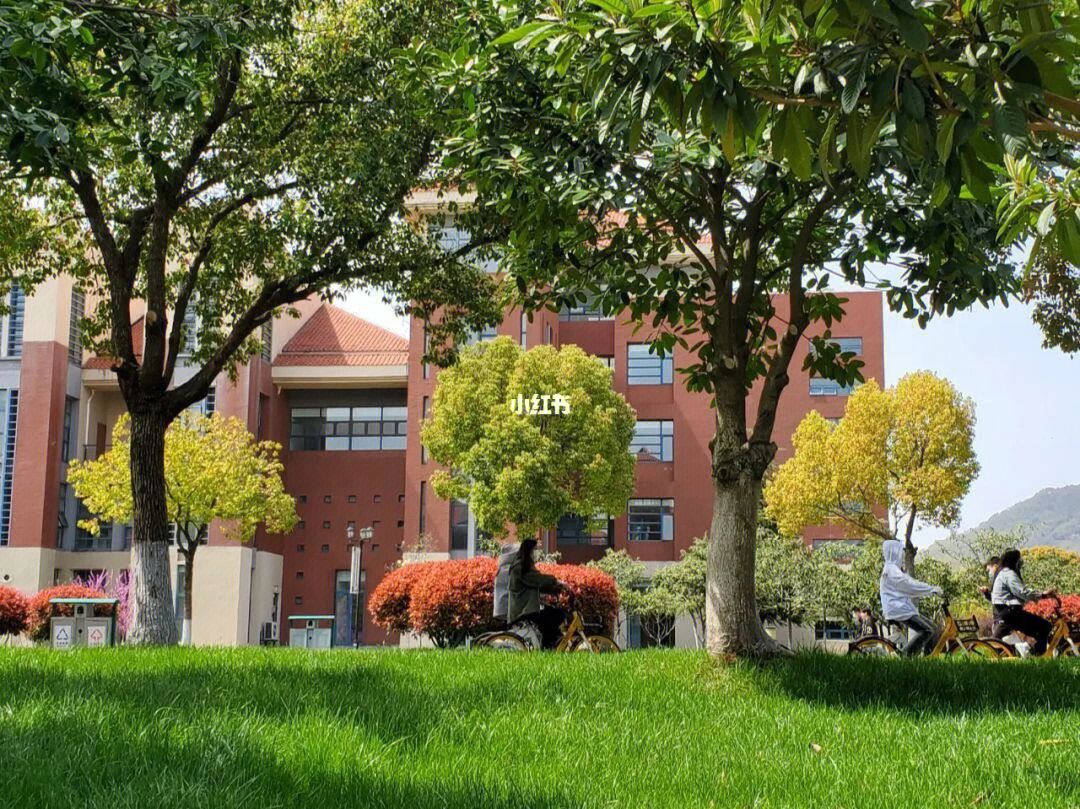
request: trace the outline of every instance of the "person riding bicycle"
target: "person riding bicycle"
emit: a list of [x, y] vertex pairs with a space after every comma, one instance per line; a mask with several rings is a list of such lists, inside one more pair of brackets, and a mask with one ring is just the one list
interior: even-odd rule
[[882, 546], [884, 563], [879, 582], [879, 589], [884, 622], [901, 622], [915, 633], [903, 649], [904, 655], [926, 654], [929, 650], [930, 642], [936, 632], [936, 625], [918, 612], [914, 601], [927, 596], [943, 594], [941, 589], [912, 577], [902, 570], [903, 546], [898, 540], [886, 540]]
[[509, 567], [509, 592], [507, 622], [511, 624], [526, 619], [536, 624], [540, 631], [542, 640], [542, 648], [553, 648], [558, 641], [561, 627], [567, 617], [566, 610], [548, 605], [541, 606], [541, 593], [557, 594], [566, 588], [555, 577], [541, 573], [536, 569], [534, 554], [537, 544], [533, 537], [522, 541]]
[[1024, 610], [1024, 604], [1035, 599], [1054, 596], [1054, 590], [1039, 591], [1026, 587], [1020, 574], [1022, 562], [1019, 550], [1011, 548], [1004, 551], [1001, 556], [1001, 568], [995, 578], [991, 596], [991, 601], [1003, 625], [1010, 630], [1017, 631], [1029, 636], [1035, 641], [1029, 650], [1031, 654], [1037, 656], [1046, 651], [1048, 640], [1052, 630], [1052, 625], [1042, 618]]
[[512, 543], [503, 547], [498, 558], [498, 564], [493, 587], [493, 618], [506, 622], [509, 610], [509, 578], [510, 568], [517, 555], [519, 548], [517, 544]]
[[[978, 588], [979, 592], [989, 601], [991, 601], [992, 588], [997, 575], [1001, 568], [1001, 561], [1000, 557], [995, 555], [990, 557], [986, 562], [985, 567], [990, 585], [983, 585]], [[991, 604], [992, 610], [991, 638], [1001, 639], [1006, 633], [1005, 628], [1001, 621], [999, 610]]]

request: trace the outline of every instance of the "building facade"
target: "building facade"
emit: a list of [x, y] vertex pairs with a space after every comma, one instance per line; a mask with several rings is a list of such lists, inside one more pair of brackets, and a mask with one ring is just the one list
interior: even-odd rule
[[[222, 376], [198, 409], [241, 418], [256, 437], [281, 443], [286, 488], [296, 499], [300, 523], [285, 537], [258, 533], [252, 543], [237, 545], [214, 526], [196, 558], [193, 586], [193, 639], [199, 644], [287, 643], [290, 615], [334, 615], [336, 645], [396, 643], [398, 639], [373, 626], [362, 604], [387, 571], [404, 558], [459, 558], [476, 553], [479, 533], [466, 503], [438, 500], [427, 482], [436, 467], [426, 456], [419, 438], [420, 425], [432, 401], [439, 370], [423, 364], [423, 323], [413, 320], [407, 340], [333, 306], [312, 300], [299, 304], [300, 318], [281, 317], [263, 332], [264, 351], [241, 369], [234, 383]], [[77, 325], [87, 304], [66, 278], [48, 280], [29, 296], [14, 292], [0, 334], [0, 580], [28, 592], [100, 571], [126, 570], [130, 561], [131, 526], [106, 526], [96, 537], [77, 526], [86, 513], [67, 484], [67, 465], [73, 458], [93, 458], [110, 447], [113, 425], [125, 408], [108, 358], [83, 356]], [[577, 345], [604, 360], [613, 371], [613, 385], [637, 411], [635, 491], [625, 511], [597, 532], [570, 515], [547, 533], [547, 545], [570, 563], [598, 558], [609, 548], [623, 548], [653, 567], [674, 561], [709, 525], [713, 500], [707, 448], [714, 427], [706, 395], [686, 391], [675, 369], [688, 362], [681, 350], [663, 360], [648, 352], [643, 331], [584, 307], [560, 313], [510, 311], [499, 327], [474, 339], [506, 334], [525, 347]], [[779, 463], [790, 455], [790, 438], [801, 417], [814, 408], [828, 418], [841, 417], [848, 391], [802, 372], [803, 353], [795, 356], [775, 428]], [[847, 314], [832, 335], [864, 360], [864, 376], [884, 381], [882, 298], [878, 293], [845, 293]], [[372, 538], [363, 544], [359, 603], [348, 593], [355, 541], [361, 528], [372, 528]], [[173, 582], [180, 613], [185, 569], [173, 553]], [[824, 528], [808, 533], [810, 543], [841, 537], [839, 530]], [[133, 311], [135, 341], [141, 343], [141, 312]], [[194, 371], [179, 363], [178, 382]]]

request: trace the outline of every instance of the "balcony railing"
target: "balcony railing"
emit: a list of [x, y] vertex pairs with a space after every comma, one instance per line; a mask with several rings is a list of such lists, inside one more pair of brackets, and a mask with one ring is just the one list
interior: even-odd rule
[[112, 445], [110, 442], [102, 445], [92, 444], [84, 445], [82, 455], [83, 460], [95, 460], [103, 454], [111, 449]]

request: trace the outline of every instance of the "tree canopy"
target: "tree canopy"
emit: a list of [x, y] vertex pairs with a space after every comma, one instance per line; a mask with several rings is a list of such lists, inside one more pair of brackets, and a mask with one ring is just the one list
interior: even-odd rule
[[[634, 411], [611, 386], [611, 370], [576, 346], [560, 348], [538, 346], [525, 352], [507, 336], [464, 349], [457, 363], [440, 372], [429, 419], [423, 425], [421, 438], [431, 458], [449, 469], [431, 475], [431, 486], [439, 497], [468, 499], [481, 529], [501, 538], [515, 525], [519, 538], [534, 535], [542, 528], [554, 527], [566, 513], [592, 519], [596, 513], [621, 514], [633, 489], [634, 459], [629, 452], [635, 421]], [[545, 414], [516, 413], [508, 406], [520, 395], [529, 403], [536, 396], [565, 395], [570, 411]]]
[[[1009, 196], [1007, 166], [1026, 159], [1044, 177], [1071, 162], [1077, 135], [1075, 9], [1004, 0], [996, 3], [820, 0], [761, 2], [615, 0], [501, 3], [461, 0], [455, 37], [409, 49], [421, 75], [434, 77], [446, 92], [438, 120], [449, 136], [445, 175], [475, 192], [473, 233], [500, 222], [504, 228], [502, 265], [526, 306], [556, 306], [594, 295], [605, 312], [627, 314], [653, 327], [648, 336], [660, 351], [676, 351], [688, 388], [710, 393], [717, 414], [711, 464], [716, 494], [710, 538], [709, 648], [715, 653], [767, 654], [774, 650], [757, 621], [753, 589], [754, 524], [762, 479], [775, 454], [774, 420], [796, 351], [809, 342], [804, 368], [848, 384], [859, 379], [859, 360], [830, 341], [830, 329], [843, 314], [845, 298], [831, 291], [836, 282], [881, 288], [891, 308], [921, 322], [978, 303], [1009, 300], [1020, 284], [1010, 252], [1027, 237], [1031, 211]], [[757, 382], [760, 391], [748, 409], [748, 391]]]
[[841, 524], [854, 536], [874, 535], [885, 540], [902, 536], [910, 549], [913, 527], [918, 524], [947, 528], [958, 524], [960, 505], [979, 469], [973, 450], [974, 404], [957, 392], [950, 382], [925, 371], [904, 376], [893, 389], [882, 391], [873, 380], [863, 385], [849, 397], [843, 418], [834, 426], [814, 410], [803, 419], [793, 437], [794, 456], [777, 469], [764, 488], [766, 510], [783, 532], [793, 536], [812, 524]]

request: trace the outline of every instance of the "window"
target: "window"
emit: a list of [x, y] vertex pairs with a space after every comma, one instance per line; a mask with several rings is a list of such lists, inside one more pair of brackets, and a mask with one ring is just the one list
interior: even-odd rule
[[426, 481], [420, 481], [419, 492], [419, 526], [418, 533], [423, 534], [426, 530]]
[[15, 466], [16, 434], [18, 415], [18, 390], [0, 390], [0, 546], [8, 545], [11, 516], [11, 502], [13, 487]]
[[594, 516], [591, 521], [574, 514], [566, 514], [559, 521], [556, 533], [556, 541], [558, 546], [579, 545], [588, 545], [609, 546], [612, 533], [612, 522], [608, 515], [602, 513]]
[[68, 486], [66, 482], [59, 483], [58, 501], [57, 524], [56, 547], [63, 547], [63, 542], [68, 526], [68, 522], [66, 512]]
[[527, 349], [527, 331], [528, 319], [526, 313], [522, 312], [520, 316], [520, 345], [522, 349]]
[[334, 612], [335, 616], [333, 646], [352, 646], [354, 641], [353, 622], [354, 615], [363, 611], [354, 609], [353, 595], [349, 592], [350, 580], [350, 571], [346, 569], [335, 571], [334, 600]]
[[25, 294], [19, 286], [13, 286], [10, 291], [8, 301], [9, 311], [7, 318], [6, 338], [4, 342], [7, 357], [19, 357], [22, 351], [23, 333], [25, 314]]
[[634, 648], [675, 647], [675, 618], [671, 615], [651, 615], [647, 616], [628, 616], [627, 633], [628, 646]]
[[863, 351], [863, 343], [861, 337], [841, 337], [839, 338], [832, 338], [830, 342], [838, 346], [841, 353], [852, 353], [856, 355], [862, 355]]
[[470, 330], [467, 335], [463, 345], [468, 346], [475, 345], [479, 343], [495, 339], [497, 336], [497, 326], [485, 326], [479, 330]]
[[628, 501], [627, 515], [628, 539], [632, 541], [673, 540], [673, 499], [668, 498], [656, 499], [632, 499]]
[[672, 384], [673, 361], [670, 355], [663, 357], [651, 352], [651, 346], [647, 344], [629, 344], [627, 355], [627, 381], [629, 385]]
[[261, 327], [261, 356], [264, 361], [270, 362], [272, 357], [272, 344], [273, 324], [271, 320], [267, 320]]
[[836, 621], [819, 621], [814, 623], [814, 636], [816, 641], [833, 640], [839, 640], [844, 641], [853, 639], [850, 629], [843, 623]]
[[573, 306], [562, 308], [559, 313], [559, 319], [562, 321], [585, 321], [608, 320], [613, 318], [604, 314], [598, 302], [595, 297], [590, 295], [584, 302], [578, 303]]
[[94, 516], [82, 501], [79, 501], [77, 510], [75, 535], [73, 548], [77, 551], [107, 551], [112, 550], [112, 523], [99, 520], [99, 530], [95, 536], [77, 523], [90, 519]]
[[292, 408], [290, 450], [325, 450], [330, 451], [353, 450], [404, 450], [406, 446], [407, 408], [403, 407], [354, 407]]
[[[425, 325], [423, 336], [423, 349], [425, 356], [430, 349], [430, 335]], [[429, 378], [430, 364], [426, 362], [422, 362], [422, 377], [425, 379]]]
[[553, 327], [550, 325], [548, 325], [546, 331], [546, 344], [552, 345], [554, 341], [553, 338]]
[[600, 361], [608, 368], [614, 370], [615, 367], [614, 356], [596, 355], [595, 358]]
[[468, 544], [468, 504], [464, 501], [455, 499], [450, 502], [450, 529], [451, 537], [450, 550], [467, 550]]
[[71, 458], [73, 431], [76, 409], [78, 400], [73, 397], [66, 397], [65, 402], [62, 431], [61, 450], [61, 461], [67, 463]]
[[817, 377], [811, 377], [809, 381], [809, 395], [816, 396], [849, 395], [854, 389], [854, 385], [843, 385], [833, 380]]
[[[428, 396], [424, 396], [422, 400], [422, 420], [426, 421], [429, 417], [430, 413], [430, 399]], [[426, 465], [428, 458], [426, 446], [421, 443], [421, 463]]]
[[84, 316], [85, 299], [82, 291], [73, 287], [71, 295], [69, 326], [69, 336], [68, 355], [69, 361], [77, 365], [81, 365], [83, 352], [82, 346], [81, 323]]
[[216, 405], [216, 385], [212, 384], [209, 388], [205, 397], [189, 406], [187, 410], [205, 416], [209, 416], [215, 411]]
[[640, 461], [673, 461], [673, 420], [642, 420], [635, 423], [634, 435], [630, 445], [630, 452]]

